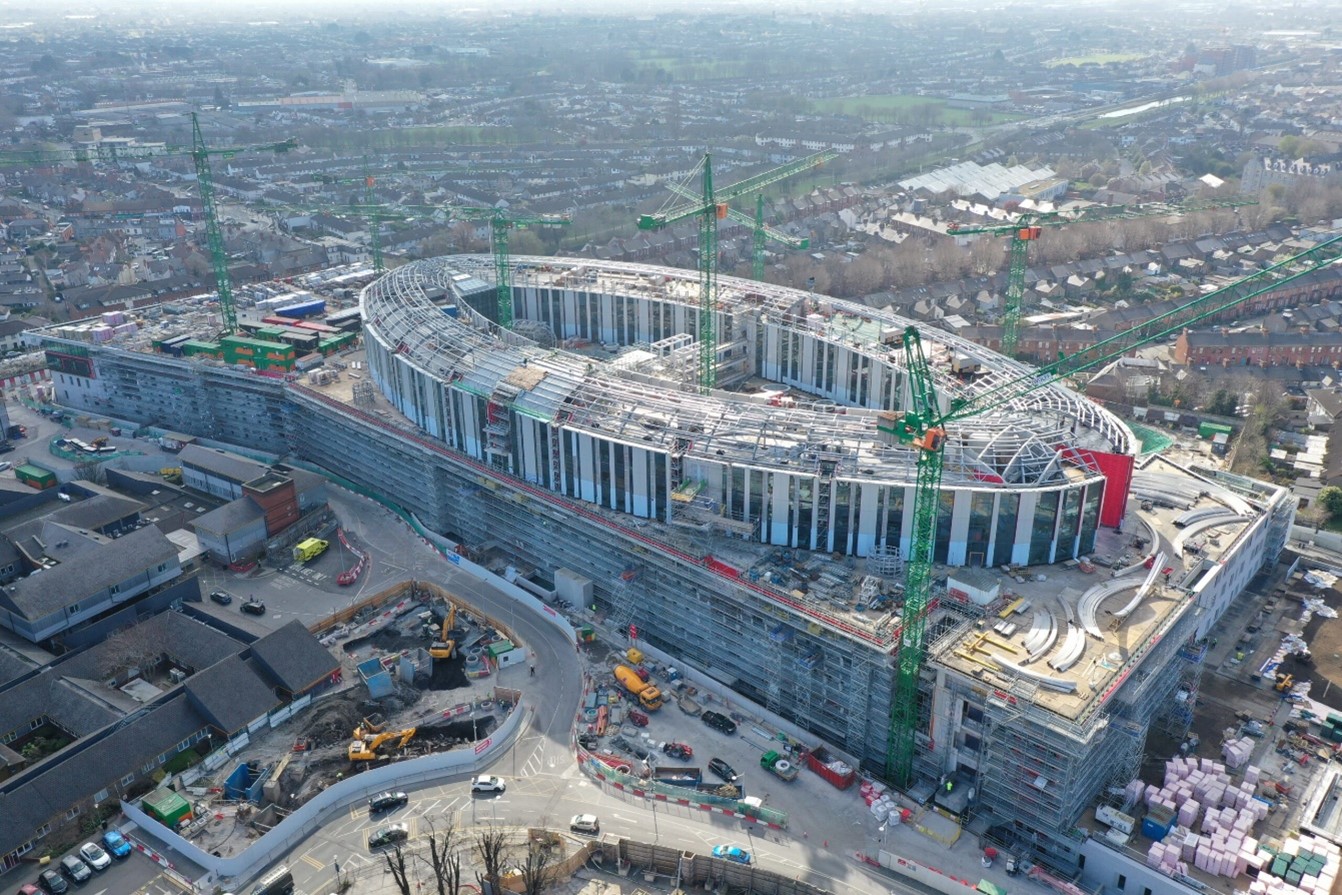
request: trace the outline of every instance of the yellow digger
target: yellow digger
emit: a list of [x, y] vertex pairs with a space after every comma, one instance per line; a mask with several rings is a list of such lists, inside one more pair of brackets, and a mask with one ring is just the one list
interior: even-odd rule
[[401, 730], [376, 733], [364, 733], [361, 728], [355, 731], [356, 738], [349, 744], [348, 757], [350, 761], [368, 761], [380, 758], [378, 751], [380, 747], [389, 741], [399, 738], [395, 748], [403, 749], [415, 735], [417, 728], [412, 727]]
[[443, 622], [438, 639], [432, 642], [429, 649], [430, 656], [435, 659], [451, 659], [455, 653], [456, 645], [455, 641], [449, 636], [455, 622], [456, 604], [450, 604], [448, 613]]

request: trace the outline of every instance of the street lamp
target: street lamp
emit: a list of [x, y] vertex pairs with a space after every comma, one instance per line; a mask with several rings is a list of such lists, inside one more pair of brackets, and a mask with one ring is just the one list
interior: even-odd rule
[[650, 803], [654, 824], [655, 844], [658, 844], [660, 837], [658, 825], [656, 805], [656, 799], [650, 797], [650, 794], [645, 792], [644, 797], [645, 802]]

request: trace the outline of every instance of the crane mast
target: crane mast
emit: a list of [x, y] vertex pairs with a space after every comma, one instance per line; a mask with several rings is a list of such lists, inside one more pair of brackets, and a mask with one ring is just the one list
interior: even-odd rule
[[495, 267], [496, 285], [496, 296], [498, 323], [505, 328], [511, 329], [514, 321], [512, 298], [511, 271], [509, 236], [512, 230], [535, 226], [554, 228], [569, 226], [573, 219], [568, 215], [507, 215], [502, 209], [466, 206], [455, 206], [448, 210], [455, 218], [468, 221], [488, 221], [491, 229], [491, 251]]
[[937, 400], [933, 375], [916, 328], [910, 325], [902, 336], [911, 399], [905, 411], [882, 415], [877, 430], [918, 450], [910, 551], [905, 568], [904, 614], [896, 646], [896, 664], [887, 745], [886, 773], [898, 787], [907, 788], [912, 782], [918, 725], [918, 682], [926, 655], [925, 626], [929, 606], [942, 467], [947, 425], [995, 409], [1002, 409], [1038, 389], [1110, 362], [1141, 346], [1165, 339], [1183, 328], [1214, 317], [1249, 300], [1342, 261], [1342, 236], [1334, 236], [1307, 250], [1079, 351], [977, 394], [951, 400], [944, 411]]
[[699, 320], [697, 325], [699, 349], [699, 384], [701, 392], [708, 394], [716, 385], [717, 351], [716, 329], [718, 254], [718, 222], [731, 213], [728, 204], [732, 199], [760, 191], [772, 184], [837, 157], [837, 152], [823, 151], [750, 177], [719, 190], [714, 187], [710, 152], [705, 154], [698, 167], [702, 183], [701, 192], [691, 198], [684, 186], [672, 187], [672, 192], [691, 201], [650, 214], [640, 215], [637, 228], [644, 230], [661, 229], [691, 217], [696, 218], [698, 227]]

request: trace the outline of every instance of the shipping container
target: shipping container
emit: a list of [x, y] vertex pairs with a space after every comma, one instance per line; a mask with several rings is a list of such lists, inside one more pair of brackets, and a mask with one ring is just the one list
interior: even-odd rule
[[301, 320], [295, 321], [290, 325], [296, 328], [305, 329], [325, 335], [336, 335], [342, 332], [341, 330], [323, 323], [312, 321]]
[[182, 354], [187, 357], [196, 356], [207, 356], [217, 358], [222, 355], [222, 349], [219, 343], [204, 341], [193, 340], [185, 343], [181, 346]]
[[325, 318], [326, 324], [345, 332], [356, 332], [362, 329], [362, 312], [358, 306], [332, 313]]
[[293, 318], [302, 318], [324, 313], [326, 305], [325, 299], [312, 299], [302, 302], [274, 308], [275, 315]]
[[166, 826], [175, 831], [182, 822], [191, 820], [191, 808], [186, 799], [176, 792], [168, 789], [161, 789], [150, 793], [143, 798], [142, 806], [146, 814], [158, 820]]
[[283, 327], [292, 326], [302, 323], [299, 319], [274, 315], [262, 317], [261, 323], [266, 324]]
[[31, 463], [24, 463], [15, 468], [15, 477], [21, 482], [38, 490], [43, 490], [54, 487], [58, 484], [55, 472]]
[[1210, 422], [1202, 422], [1199, 426], [1199, 437], [1206, 439], [1218, 434], [1223, 434], [1228, 435], [1233, 434], [1234, 430], [1232, 426], [1225, 424]]

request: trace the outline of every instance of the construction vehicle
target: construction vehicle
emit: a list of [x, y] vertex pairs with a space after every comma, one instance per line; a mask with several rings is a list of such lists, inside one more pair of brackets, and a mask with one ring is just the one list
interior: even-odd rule
[[429, 650], [430, 656], [435, 659], [450, 659], [454, 656], [456, 648], [456, 641], [449, 636], [455, 624], [456, 604], [449, 604], [448, 612], [444, 619], [436, 640], [431, 643]]
[[[833, 151], [822, 151], [751, 177], [719, 190], [714, 188], [710, 154], [705, 154], [700, 164], [691, 172], [686, 184], [698, 175], [702, 176], [702, 190], [693, 192], [694, 199], [683, 204], [640, 216], [637, 225], [640, 230], [658, 230], [690, 218], [697, 219], [699, 227], [698, 261], [700, 294], [697, 327], [697, 339], [699, 350], [699, 387], [705, 395], [716, 386], [717, 366], [717, 325], [718, 307], [717, 270], [719, 261], [718, 240], [718, 221], [728, 216], [728, 204], [732, 199], [757, 192], [772, 184], [837, 157]], [[683, 187], [673, 191], [680, 195], [688, 191]]]
[[1279, 692], [1286, 692], [1290, 690], [1294, 684], [1294, 678], [1292, 674], [1286, 673], [1279, 673], [1276, 675], [1275, 690]]
[[1051, 387], [1128, 355], [1141, 346], [1167, 341], [1189, 327], [1214, 318], [1252, 299], [1342, 261], [1342, 236], [1334, 235], [1308, 249], [1082, 349], [1039, 368], [1024, 369], [1013, 378], [976, 392], [960, 391], [944, 403], [937, 395], [935, 381], [916, 326], [904, 329], [903, 343], [910, 398], [903, 412], [879, 414], [876, 428], [881, 437], [916, 448], [916, 482], [912, 504], [911, 548], [905, 564], [904, 611], [895, 646], [895, 671], [885, 772], [897, 787], [906, 789], [914, 783], [914, 762], [919, 722], [919, 683], [926, 652], [925, 633], [930, 600], [944, 450], [948, 427], [993, 409], [1011, 405], [1038, 389]]
[[795, 780], [799, 773], [798, 767], [781, 753], [775, 750], [769, 750], [760, 757], [760, 767], [789, 782]]
[[159, 474], [165, 481], [171, 484], [181, 485], [183, 482], [182, 469], [179, 467], [165, 467], [160, 469]]
[[617, 665], [614, 669], [614, 675], [619, 683], [632, 695], [636, 697], [643, 708], [649, 711], [654, 711], [660, 708], [663, 703], [661, 694], [657, 687], [643, 680], [635, 670], [623, 665]]
[[325, 551], [329, 545], [328, 541], [316, 538], [307, 538], [294, 545], [292, 553], [295, 562], [306, 562], [315, 558]]
[[384, 757], [378, 751], [383, 745], [392, 740], [398, 740], [394, 748], [403, 749], [415, 735], [417, 728], [413, 727], [400, 730], [366, 734], [361, 737], [357, 736], [360, 731], [356, 729], [356, 738], [350, 743], [348, 750], [348, 757], [350, 761], [369, 761]]

